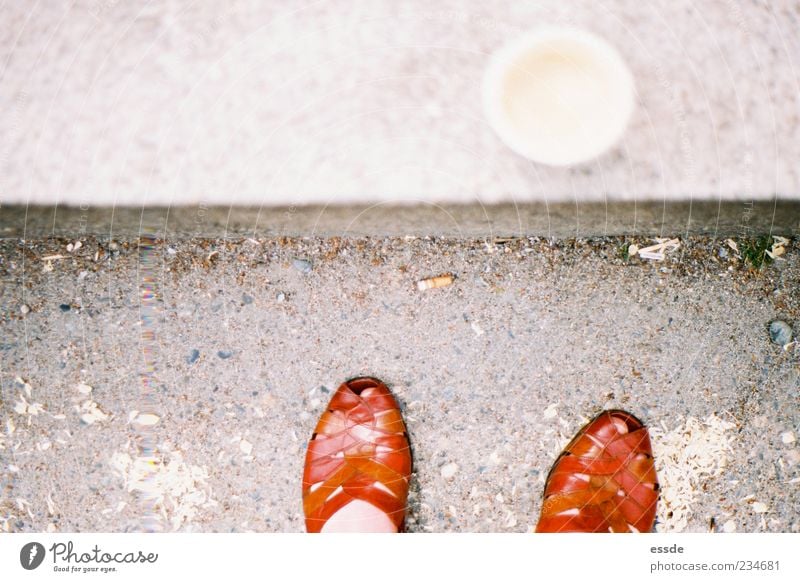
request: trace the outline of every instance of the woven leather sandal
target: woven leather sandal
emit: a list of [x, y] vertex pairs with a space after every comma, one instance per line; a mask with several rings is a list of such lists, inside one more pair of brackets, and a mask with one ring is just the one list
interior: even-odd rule
[[547, 533], [570, 532], [624, 533], [631, 532], [650, 532], [654, 525], [658, 492], [658, 485], [648, 430], [632, 414], [619, 410], [610, 410], [602, 413], [579, 431], [557, 459], [547, 478], [541, 515], [535, 531]]
[[363, 377], [350, 380], [341, 385], [333, 396], [327, 410], [322, 415], [308, 445], [303, 480], [303, 503], [306, 520], [306, 528], [309, 533], [318, 533], [334, 514], [351, 502], [358, 500], [371, 504], [385, 513], [398, 532], [403, 531], [412, 461], [406, 428], [397, 403], [387, 387], [376, 378]]

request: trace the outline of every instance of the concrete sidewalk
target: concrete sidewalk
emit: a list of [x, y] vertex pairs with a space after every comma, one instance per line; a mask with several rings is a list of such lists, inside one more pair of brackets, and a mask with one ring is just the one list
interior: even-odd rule
[[[176, 0], [152, 0], [145, 5], [114, 0], [74, 0], [68, 3], [7, 2], [0, 6], [0, 103], [0, 203], [140, 205], [169, 204], [365, 204], [412, 201], [422, 204], [682, 200], [688, 195], [709, 201], [797, 200], [800, 190], [800, 108], [798, 16], [796, 1], [712, 2], [617, 0], [539, 0], [535, 1], [421, 0], [288, 4], [283, 0], [230, 0], [186, 5]], [[598, 159], [572, 168], [553, 168], [533, 163], [517, 155], [500, 140], [486, 121], [481, 94], [482, 79], [493, 52], [529, 31], [549, 26], [576, 26], [602, 36], [618, 49], [636, 79], [636, 106], [628, 129], [620, 143]]]
[[[659, 263], [627, 257], [628, 245], [648, 245], [645, 239], [603, 238], [549, 242], [531, 236], [495, 244], [468, 238], [313, 238], [195, 239], [162, 242], [138, 250], [136, 239], [99, 240], [91, 236], [80, 239], [3, 240], [0, 244], [2, 356], [0, 418], [0, 528], [9, 531], [135, 531], [146, 529], [193, 531], [303, 531], [299, 486], [306, 442], [331, 392], [346, 378], [364, 374], [379, 376], [393, 388], [405, 412], [414, 449], [415, 471], [408, 527], [410, 531], [529, 531], [536, 523], [545, 477], [558, 451], [586, 419], [608, 406], [629, 409], [651, 427], [662, 488], [658, 531], [800, 531], [800, 450], [795, 439], [800, 431], [800, 351], [795, 344], [783, 349], [769, 340], [768, 325], [776, 317], [800, 328], [800, 257], [795, 239], [781, 259], [753, 272], [722, 239], [690, 238]], [[417, 280], [447, 272], [457, 275], [451, 286], [420, 292]], [[141, 446], [154, 445], [152, 466]]]

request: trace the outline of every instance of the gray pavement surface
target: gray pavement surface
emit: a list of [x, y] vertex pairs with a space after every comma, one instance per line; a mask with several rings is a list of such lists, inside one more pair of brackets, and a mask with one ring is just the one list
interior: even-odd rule
[[[800, 330], [800, 256], [795, 238], [780, 259], [753, 271], [723, 239], [688, 237], [661, 262], [626, 256], [629, 244], [650, 245], [645, 238], [541, 239], [530, 237], [495, 242], [466, 238], [193, 238], [162, 241], [138, 249], [136, 238], [85, 238], [0, 241], [0, 362], [0, 531], [303, 531], [300, 486], [306, 442], [332, 391], [349, 376], [375, 375], [397, 394], [410, 429], [415, 465], [407, 529], [412, 532], [529, 531], [536, 525], [545, 477], [557, 453], [586, 420], [605, 408], [621, 406], [651, 426], [663, 492], [658, 531], [800, 531], [800, 347], [772, 343], [768, 326], [777, 318]], [[419, 292], [416, 281], [446, 272], [457, 276], [450, 286]]]

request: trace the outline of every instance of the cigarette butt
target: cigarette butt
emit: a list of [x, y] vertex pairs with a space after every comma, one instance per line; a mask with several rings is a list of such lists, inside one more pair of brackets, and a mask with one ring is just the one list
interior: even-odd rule
[[454, 280], [454, 276], [451, 274], [446, 274], [421, 280], [417, 282], [417, 287], [419, 291], [444, 287], [450, 285]]

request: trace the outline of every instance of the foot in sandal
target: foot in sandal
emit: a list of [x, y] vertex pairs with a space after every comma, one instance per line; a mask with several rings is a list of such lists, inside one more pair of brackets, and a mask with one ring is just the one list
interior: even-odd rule
[[320, 419], [308, 445], [303, 480], [303, 503], [306, 520], [306, 528], [309, 533], [360, 532], [398, 532], [403, 531], [412, 461], [407, 433], [398, 405], [387, 387], [377, 379], [362, 377], [347, 381], [338, 388]]
[[570, 532], [594, 532], [601, 533], [650, 532], [654, 525], [658, 492], [658, 486], [648, 429], [631, 414], [620, 410], [610, 410], [602, 413], [578, 432], [556, 461], [547, 478], [541, 514], [536, 531], [547, 533]]

